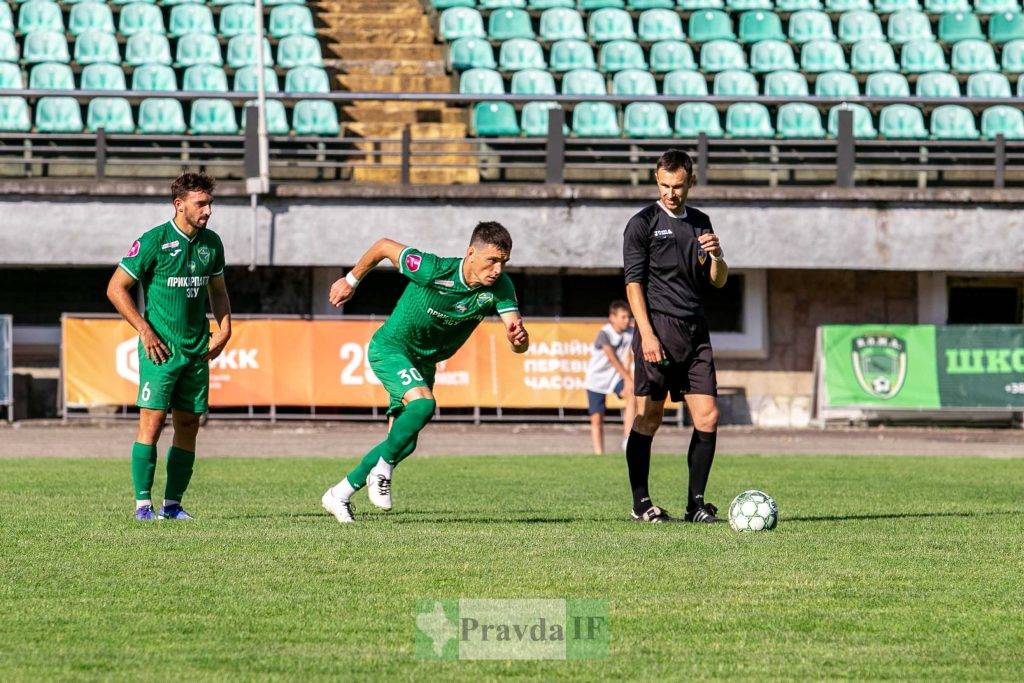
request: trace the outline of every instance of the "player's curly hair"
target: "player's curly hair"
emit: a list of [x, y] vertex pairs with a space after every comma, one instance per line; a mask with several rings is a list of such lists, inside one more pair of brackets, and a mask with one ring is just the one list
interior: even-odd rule
[[177, 177], [171, 184], [171, 188], [172, 200], [186, 197], [190, 192], [197, 191], [212, 194], [216, 186], [216, 182], [213, 178], [202, 172], [184, 172]]
[[490, 221], [478, 223], [473, 231], [471, 239], [471, 244], [478, 245], [492, 245], [504, 252], [511, 252], [512, 246], [512, 239], [510, 234], [507, 229], [498, 222]]
[[658, 160], [656, 167], [656, 172], [663, 169], [669, 172], [674, 172], [681, 168], [684, 169], [688, 176], [692, 173], [693, 163], [691, 158], [685, 151], [674, 148], [670, 148], [664, 152]]

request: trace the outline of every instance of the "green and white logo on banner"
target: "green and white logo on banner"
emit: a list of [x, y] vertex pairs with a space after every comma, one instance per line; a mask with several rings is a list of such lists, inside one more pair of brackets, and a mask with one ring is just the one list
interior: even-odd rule
[[890, 399], [897, 395], [902, 388], [907, 376], [907, 360], [906, 343], [900, 337], [884, 334], [861, 335], [853, 339], [851, 353], [854, 374], [862, 389], [877, 398]]

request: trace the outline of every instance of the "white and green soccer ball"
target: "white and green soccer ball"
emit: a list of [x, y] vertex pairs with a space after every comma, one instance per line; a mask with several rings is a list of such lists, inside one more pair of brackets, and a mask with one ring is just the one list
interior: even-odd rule
[[743, 532], [769, 530], [773, 529], [778, 521], [778, 507], [774, 499], [763, 491], [755, 490], [747, 490], [736, 496], [730, 505], [728, 514], [730, 526], [734, 530]]

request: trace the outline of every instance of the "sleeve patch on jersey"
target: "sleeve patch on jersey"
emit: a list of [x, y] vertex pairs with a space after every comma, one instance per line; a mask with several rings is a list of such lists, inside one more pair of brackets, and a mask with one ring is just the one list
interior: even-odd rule
[[422, 262], [422, 258], [420, 255], [412, 254], [408, 254], [405, 258], [405, 266], [407, 271], [412, 272], [418, 271]]
[[139, 240], [135, 240], [128, 251], [125, 255], [125, 258], [130, 258], [136, 256], [140, 251], [141, 246]]

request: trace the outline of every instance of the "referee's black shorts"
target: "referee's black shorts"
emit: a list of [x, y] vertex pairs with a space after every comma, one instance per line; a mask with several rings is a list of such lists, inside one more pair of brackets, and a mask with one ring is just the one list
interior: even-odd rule
[[663, 348], [668, 362], [664, 364], [654, 364], [644, 360], [640, 332], [634, 334], [632, 348], [635, 361], [634, 374], [634, 394], [660, 401], [670, 394], [673, 401], [680, 401], [685, 394], [697, 394], [717, 396], [717, 379], [707, 323], [702, 319], [681, 319], [651, 311], [649, 317], [653, 328]]

